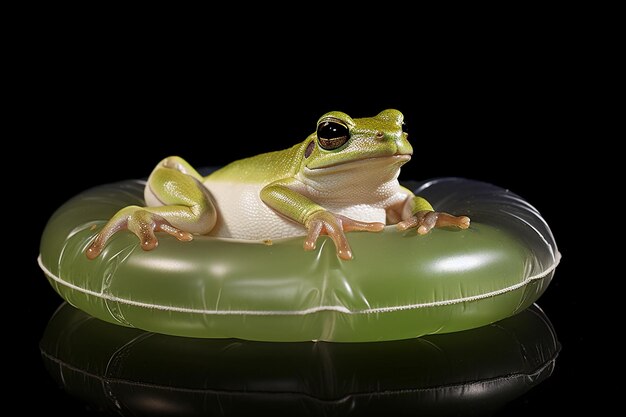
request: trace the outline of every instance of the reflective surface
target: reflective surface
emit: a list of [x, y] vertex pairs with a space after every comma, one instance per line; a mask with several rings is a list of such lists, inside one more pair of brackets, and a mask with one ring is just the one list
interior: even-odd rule
[[551, 376], [560, 347], [553, 328], [543, 312], [535, 305], [517, 315], [491, 325], [467, 331], [392, 342], [344, 344], [340, 343], [279, 343], [181, 338], [156, 334], [118, 326], [100, 321], [64, 303], [50, 320], [40, 344], [43, 360], [50, 374], [68, 393], [98, 410], [119, 415], [173, 415], [177, 416], [250, 415], [420, 415], [436, 416], [483, 415], [494, 412]]

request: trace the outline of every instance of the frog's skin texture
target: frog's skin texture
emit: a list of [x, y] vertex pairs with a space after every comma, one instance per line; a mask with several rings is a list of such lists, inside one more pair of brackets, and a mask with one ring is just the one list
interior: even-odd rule
[[342, 112], [329, 112], [319, 119], [316, 130], [302, 142], [286, 150], [267, 153], [234, 162], [204, 177], [180, 157], [172, 156], [161, 161], [150, 175], [145, 190], [146, 207], [129, 206], [116, 213], [98, 234], [85, 253], [91, 259], [98, 256], [112, 235], [125, 228], [137, 235], [144, 250], [152, 250], [159, 244], [154, 232], [163, 231], [182, 241], [192, 240], [194, 234], [262, 241], [304, 235], [304, 250], [314, 250], [318, 236], [325, 234], [333, 238], [339, 258], [347, 260], [353, 257], [345, 231], [381, 231], [385, 224], [396, 224], [399, 230], [415, 228], [418, 234], [426, 234], [434, 227], [450, 226], [467, 229], [470, 222], [468, 217], [435, 212], [428, 202], [400, 185], [397, 179], [402, 165], [410, 160], [413, 150], [403, 129], [403, 114], [390, 108], [371, 118], [354, 119]]

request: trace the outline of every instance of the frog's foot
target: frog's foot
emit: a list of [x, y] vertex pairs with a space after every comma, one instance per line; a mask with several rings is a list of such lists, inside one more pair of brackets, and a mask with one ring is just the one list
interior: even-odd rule
[[344, 216], [325, 211], [318, 211], [309, 218], [305, 226], [307, 227], [308, 233], [304, 243], [304, 250], [315, 250], [317, 238], [322, 234], [328, 235], [333, 241], [336, 247], [338, 257], [345, 260], [352, 260], [352, 252], [349, 244], [344, 232], [355, 231], [363, 231], [378, 232], [384, 229], [384, 224], [376, 222], [371, 223], [354, 220]]
[[193, 239], [192, 234], [181, 230], [173, 226], [161, 216], [150, 212], [143, 208], [136, 206], [130, 206], [121, 210], [106, 224], [86, 250], [86, 256], [90, 259], [94, 259], [99, 255], [110, 238], [118, 231], [127, 229], [135, 234], [140, 240], [141, 248], [147, 251], [151, 250], [158, 246], [158, 240], [155, 235], [155, 232], [163, 231], [173, 236], [181, 241], [189, 241]]
[[470, 220], [468, 216], [454, 216], [450, 214], [442, 212], [428, 211], [420, 211], [406, 220], [400, 222], [396, 225], [399, 230], [403, 231], [412, 228], [417, 228], [417, 233], [421, 235], [427, 234], [431, 230], [436, 227], [457, 227], [461, 229], [465, 229], [469, 228]]

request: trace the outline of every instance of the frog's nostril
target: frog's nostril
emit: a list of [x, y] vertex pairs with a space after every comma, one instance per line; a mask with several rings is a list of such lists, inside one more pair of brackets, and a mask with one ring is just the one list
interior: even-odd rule
[[386, 137], [385, 136], [384, 132], [380, 131], [377, 131], [375, 136], [377, 140], [382, 140]]

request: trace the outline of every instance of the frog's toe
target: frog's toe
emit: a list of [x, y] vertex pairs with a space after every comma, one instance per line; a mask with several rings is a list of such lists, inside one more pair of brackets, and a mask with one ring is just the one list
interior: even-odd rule
[[424, 235], [430, 232], [433, 228], [448, 227], [456, 227], [462, 229], [467, 229], [470, 225], [470, 218], [466, 216], [455, 216], [444, 212], [424, 211], [420, 211], [406, 220], [399, 222], [396, 226], [398, 230], [403, 231], [412, 228], [416, 228], [416, 232], [421, 235]]
[[152, 250], [158, 246], [158, 240], [155, 235], [155, 229], [158, 227], [155, 221], [155, 217], [145, 210], [137, 210], [128, 218], [128, 229], [136, 235], [139, 239], [142, 249], [147, 251]]
[[304, 250], [309, 251], [316, 249], [316, 242], [320, 235], [322, 231], [323, 227], [323, 223], [318, 220], [313, 220], [308, 226], [307, 236], [304, 242]]
[[85, 252], [86, 255], [88, 259], [92, 260], [98, 257], [102, 251], [103, 247], [104, 247], [104, 243], [100, 242], [98, 238], [100, 236], [98, 235], [94, 241], [89, 245]]
[[457, 227], [461, 229], [465, 229], [469, 228], [470, 224], [470, 218], [466, 216], [456, 216], [446, 213], [440, 212], [442, 213], [438, 213], [438, 217], [436, 227]]
[[157, 225], [156, 231], [162, 231], [176, 238], [177, 240], [185, 242], [193, 240], [193, 234], [179, 229], [173, 226], [170, 223], [166, 222]]
[[417, 233], [421, 235], [427, 234], [431, 230], [436, 226], [438, 219], [438, 213], [436, 212], [423, 210], [418, 212], [414, 215], [403, 221], [398, 223], [396, 226], [398, 230], [403, 231], [413, 228], [416, 228]]
[[311, 250], [315, 249], [315, 243], [321, 234], [328, 235], [333, 241], [336, 248], [337, 256], [342, 259], [347, 260], [352, 259], [352, 252], [344, 231], [350, 226], [346, 223], [355, 222], [343, 216], [337, 215], [327, 211], [320, 211], [313, 214], [306, 224], [308, 230], [304, 245], [304, 250]]
[[375, 232], [379, 232], [383, 230], [386, 224], [379, 222], [365, 222], [348, 218], [344, 216], [338, 215], [341, 220], [342, 226], [344, 231], [360, 231]]

